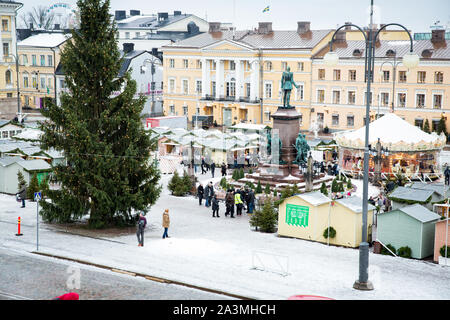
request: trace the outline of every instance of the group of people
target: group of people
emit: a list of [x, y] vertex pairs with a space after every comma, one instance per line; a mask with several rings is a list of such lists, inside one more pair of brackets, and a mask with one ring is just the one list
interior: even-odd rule
[[[143, 248], [144, 244], [144, 231], [146, 227], [147, 223], [147, 221], [143, 212], [141, 212], [138, 219], [137, 226], [137, 231], [136, 233], [138, 241], [138, 246]], [[167, 209], [166, 208], [162, 216], [162, 226], [164, 230], [162, 237], [163, 239], [168, 238], [169, 238], [168, 231], [170, 224], [169, 210]]]
[[[216, 165], [214, 162], [208, 163], [205, 159], [205, 157], [202, 157], [201, 162], [201, 174], [206, 174], [209, 170], [211, 173], [212, 178], [214, 178], [215, 174]], [[221, 171], [222, 177], [226, 176], [227, 171], [227, 167], [225, 163], [223, 162], [221, 166]]]
[[[226, 207], [225, 216], [231, 215], [229, 216], [234, 219], [235, 208], [236, 206], [236, 214], [241, 215], [243, 209], [247, 209], [247, 213], [253, 213], [255, 202], [255, 196], [253, 191], [245, 185], [245, 188], [239, 188], [236, 190], [232, 189], [228, 189], [224, 199]], [[197, 189], [197, 196], [199, 201], [199, 205], [202, 205], [202, 200], [205, 199], [206, 200], [205, 207], [211, 207], [212, 211], [213, 217], [219, 217], [219, 211], [220, 207], [219, 204], [219, 200], [216, 193], [212, 182], [209, 182], [205, 187], [200, 183]]]
[[369, 203], [377, 208], [377, 214], [381, 212], [387, 212], [392, 210], [392, 204], [390, 199], [382, 194], [381, 192], [378, 197], [375, 198], [372, 196], [371, 195], [368, 201]]

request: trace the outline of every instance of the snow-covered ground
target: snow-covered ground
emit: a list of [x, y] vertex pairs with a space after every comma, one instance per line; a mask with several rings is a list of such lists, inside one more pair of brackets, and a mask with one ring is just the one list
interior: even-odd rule
[[[450, 267], [422, 261], [370, 254], [369, 278], [375, 287], [374, 291], [359, 291], [351, 288], [358, 277], [359, 253], [357, 249], [343, 248], [297, 239], [279, 237], [275, 234], [266, 234], [254, 231], [249, 225], [249, 218], [246, 213], [234, 219], [224, 217], [224, 203], [220, 204], [220, 218], [212, 218], [211, 208], [200, 207], [197, 199], [190, 197], [180, 198], [171, 196], [166, 188], [147, 216], [148, 226], [146, 230], [144, 247], [138, 247], [135, 234], [98, 239], [57, 232], [51, 227], [41, 222], [39, 232], [39, 251], [55, 255], [169, 279], [258, 299], [287, 299], [290, 295], [303, 294], [319, 295], [339, 299], [427, 299], [431, 300], [450, 299]], [[36, 203], [29, 203], [23, 210], [13, 196], [0, 195], [0, 246], [16, 250], [30, 252], [36, 250]], [[162, 212], [169, 207], [171, 222], [168, 239], [162, 239]], [[209, 174], [199, 175], [200, 182], [220, 181], [220, 170], [216, 170], [216, 178], [211, 179]], [[22, 237], [16, 237], [18, 216], [22, 217]], [[359, 180], [352, 180], [358, 187], [357, 193], [361, 192], [362, 184]], [[165, 186], [171, 175], [163, 175], [162, 181]], [[368, 193], [376, 195], [376, 190], [370, 188]]]

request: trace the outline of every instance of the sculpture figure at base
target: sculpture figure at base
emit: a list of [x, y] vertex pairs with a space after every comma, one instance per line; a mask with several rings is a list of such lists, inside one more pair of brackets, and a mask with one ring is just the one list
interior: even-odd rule
[[295, 143], [295, 148], [297, 152], [296, 160], [293, 162], [300, 165], [305, 164], [307, 161], [307, 157], [310, 150], [310, 146], [308, 144], [306, 140], [306, 136], [304, 134], [300, 133], [299, 133]]

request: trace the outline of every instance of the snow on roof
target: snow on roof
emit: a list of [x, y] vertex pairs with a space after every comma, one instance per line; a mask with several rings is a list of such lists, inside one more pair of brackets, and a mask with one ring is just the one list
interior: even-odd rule
[[[419, 128], [409, 123], [393, 113], [387, 113], [382, 117], [374, 121], [369, 124], [369, 144], [375, 146], [379, 138], [381, 144], [391, 150], [403, 151], [414, 150], [425, 150], [442, 148], [445, 143], [444, 138], [435, 134], [429, 134], [423, 131]], [[335, 139], [339, 146], [358, 147], [364, 147], [365, 137], [365, 125], [357, 130], [343, 131], [335, 133]]]
[[8, 157], [4, 157], [0, 158], [0, 166], [4, 166], [2, 167], [8, 166], [13, 163], [20, 161], [25, 161], [25, 160], [18, 156], [6, 156]]
[[[361, 198], [357, 196], [353, 196], [344, 198], [341, 199], [337, 199], [336, 201], [354, 212], [359, 213], [363, 212], [362, 211], [362, 198]], [[368, 205], [368, 210], [373, 210], [376, 208], [375, 207], [369, 204]]]
[[251, 130], [256, 130], [261, 131], [267, 128], [268, 128], [268, 126], [260, 124], [242, 123], [241, 123], [228, 127], [231, 129]]
[[409, 187], [405, 187], [399, 186], [388, 196], [389, 198], [393, 197], [394, 198], [424, 202], [435, 192], [433, 190], [421, 189], [416, 189]]
[[319, 206], [319, 205], [331, 202], [331, 199], [324, 195], [319, 191], [315, 191], [313, 192], [305, 193], [294, 195], [306, 201], [314, 206]]
[[39, 141], [41, 136], [44, 133], [40, 130], [31, 128], [26, 128], [20, 133], [12, 137], [13, 139], [20, 140]]
[[441, 216], [429, 210], [423, 206], [419, 204], [412, 204], [414, 205], [407, 206], [393, 210], [388, 212], [380, 213], [380, 215], [388, 214], [395, 211], [400, 211], [423, 223], [429, 222], [431, 221], [438, 220], [442, 217]]
[[414, 182], [411, 186], [411, 188], [415, 189], [426, 190], [430, 190], [435, 192], [441, 196], [444, 196], [444, 193], [448, 193], [450, 186], [446, 185], [445, 184], [445, 189], [444, 191], [444, 186], [443, 184], [429, 183], [431, 184], [419, 182]]
[[17, 43], [19, 47], [23, 46], [40, 47], [44, 47], [48, 48], [57, 47], [72, 36], [61, 33], [38, 33], [40, 34], [33, 35]]
[[45, 161], [41, 159], [35, 159], [33, 160], [29, 160], [19, 161], [18, 164], [22, 166], [25, 170], [29, 171], [33, 171], [46, 170], [51, 169], [51, 166]]

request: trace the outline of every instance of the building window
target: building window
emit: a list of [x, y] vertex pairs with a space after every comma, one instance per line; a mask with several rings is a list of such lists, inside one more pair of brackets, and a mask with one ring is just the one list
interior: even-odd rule
[[25, 75], [23, 77], [23, 84], [24, 88], [28, 88], [29, 84], [28, 77], [29, 76]]
[[125, 32], [125, 39], [130, 39], [130, 32]]
[[349, 70], [349, 81], [356, 81], [356, 70]]
[[47, 56], [48, 66], [53, 66], [53, 57], [52, 55], [49, 55]]
[[340, 104], [340, 91], [336, 90], [333, 90], [333, 103], [336, 104]]
[[188, 69], [188, 60], [187, 59], [183, 59], [183, 65], [185, 69]]
[[407, 81], [407, 75], [406, 71], [399, 71], [399, 82], [404, 83]]
[[297, 71], [303, 72], [304, 70], [304, 62], [298, 62], [297, 65]]
[[416, 94], [416, 107], [419, 108], [424, 108], [425, 106], [425, 94]]
[[196, 92], [197, 94], [201, 94], [202, 92], [202, 82], [201, 80], [197, 80], [196, 83]]
[[169, 93], [175, 93], [175, 79], [169, 79]]
[[432, 130], [433, 132], [437, 132], [438, 130], [440, 120], [438, 119], [433, 119], [432, 122]]
[[265, 98], [271, 98], [272, 96], [272, 84], [270, 83], [265, 83]]
[[341, 79], [341, 71], [339, 70], [333, 70], [333, 80], [336, 81], [340, 81]]
[[419, 127], [421, 129], [423, 128], [423, 124], [424, 120], [422, 119], [415, 119], [415, 126]]
[[9, 70], [8, 69], [5, 73], [5, 81], [7, 85], [8, 83], [8, 85], [12, 83], [11, 71]]
[[265, 65], [266, 65], [266, 71], [271, 71], [272, 69], [272, 62], [268, 61], [267, 61]]
[[348, 115], [347, 118], [347, 127], [354, 127], [354, 116], [352, 115]]
[[60, 87], [61, 89], [65, 89], [66, 87], [66, 85], [65, 80], [61, 79], [60, 80]]
[[282, 62], [282, 71], [285, 71], [287, 68], [287, 62]]
[[188, 114], [188, 106], [184, 105], [186, 106], [183, 106], [183, 115], [187, 116]]
[[169, 59], [169, 67], [171, 68], [175, 68], [175, 60], [173, 59]]
[[390, 71], [383, 71], [383, 75], [382, 76], [383, 82], [389, 82], [390, 75]]
[[332, 117], [332, 126], [339, 126], [339, 115], [337, 114], [333, 114]]
[[321, 89], [317, 91], [317, 102], [322, 103], [324, 103], [325, 97], [325, 90]]
[[5, 56], [9, 56], [9, 43], [3, 43], [3, 55]]
[[7, 139], [8, 137], [8, 131], [2, 131], [2, 137], [3, 139]]
[[348, 91], [348, 104], [354, 105], [356, 101], [356, 95], [355, 91]]
[[442, 107], [442, 95], [438, 94], [434, 95], [433, 96], [433, 108], [436, 109], [441, 109]]
[[45, 66], [45, 55], [40, 55], [40, 64], [41, 66]]
[[8, 24], [8, 20], [4, 19], [2, 19], [2, 31], [9, 31]]
[[385, 107], [389, 105], [389, 93], [383, 92], [380, 95], [380, 104]]
[[171, 115], [175, 115], [175, 106], [174, 105], [170, 105], [169, 109], [170, 107], [170, 113]]
[[32, 55], [32, 65], [35, 66], [37, 65], [37, 59], [36, 55]]
[[435, 83], [440, 84], [444, 83], [443, 82], [443, 72], [435, 72]]
[[424, 71], [418, 71], [417, 80], [418, 83], [425, 83], [426, 77], [426, 72]]
[[266, 111], [264, 112], [265, 116], [265, 122], [270, 122], [271, 113], [270, 111]]
[[397, 103], [398, 107], [406, 107], [406, 93], [398, 93], [398, 99]]
[[182, 80], [183, 94], [188, 94], [189, 92], [189, 84], [187, 79], [184, 79]]
[[216, 83], [217, 82], [213, 81], [211, 83], [211, 88], [212, 96], [216, 96]]
[[22, 54], [22, 65], [26, 66], [27, 64], [28, 66], [28, 56], [24, 54], [23, 56]]
[[251, 85], [250, 83], [246, 83], [246, 97], [250, 97]]
[[235, 70], [236, 69], [236, 65], [234, 61], [230, 61], [229, 64], [230, 62], [229, 66], [230, 70]]
[[198, 69], [202, 69], [202, 61], [201, 60], [197, 60], [196, 63], [196, 68]]
[[304, 97], [304, 89], [303, 85], [299, 84], [297, 90], [297, 100], [299, 101], [303, 101]]
[[226, 96], [229, 97], [235, 97], [235, 87], [236, 85], [234, 80], [231, 81], [226, 83]]
[[216, 70], [216, 63], [217, 62], [213, 61], [211, 63], [211, 70]]
[[321, 80], [325, 80], [325, 69], [319, 69], [318, 72], [318, 79]]
[[45, 89], [46, 87], [46, 79], [45, 77], [41, 77], [40, 80], [40, 87], [41, 89]]

